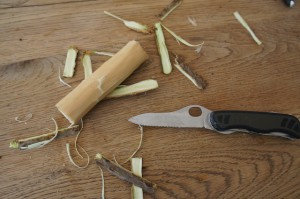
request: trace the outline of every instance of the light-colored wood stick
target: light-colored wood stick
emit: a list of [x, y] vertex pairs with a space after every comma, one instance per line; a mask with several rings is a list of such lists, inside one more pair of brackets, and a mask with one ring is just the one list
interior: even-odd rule
[[139, 66], [148, 58], [147, 54], [140, 45], [137, 41], [131, 41], [111, 58], [107, 61], [88, 78], [81, 82], [77, 87], [55, 105], [58, 109], [69, 121], [72, 124], [76, 123], [100, 101], [107, 95], [110, 93], [122, 82]]
[[[131, 161], [131, 167], [132, 173], [140, 177], [142, 177], [142, 158], [132, 158]], [[132, 199], [143, 199], [143, 192], [142, 188], [138, 187], [134, 185], [133, 185], [131, 190], [132, 194]]]

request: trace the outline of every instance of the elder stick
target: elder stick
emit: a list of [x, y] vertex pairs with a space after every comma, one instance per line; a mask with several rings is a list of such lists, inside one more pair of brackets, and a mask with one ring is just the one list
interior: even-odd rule
[[131, 183], [143, 189], [143, 191], [150, 193], [154, 193], [154, 192], [157, 187], [157, 185], [151, 182], [144, 178], [138, 176], [134, 174], [128, 170], [110, 160], [106, 158], [102, 155], [98, 153], [95, 157], [96, 164], [104, 168], [110, 172], [112, 174], [123, 180]]

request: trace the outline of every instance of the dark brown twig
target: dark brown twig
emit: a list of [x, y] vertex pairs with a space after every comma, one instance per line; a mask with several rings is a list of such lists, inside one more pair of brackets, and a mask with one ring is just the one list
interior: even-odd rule
[[161, 20], [163, 20], [177, 7], [182, 3], [182, 0], [173, 0], [168, 6], [164, 8], [158, 16]]
[[133, 174], [133, 173], [119, 165], [116, 164], [112, 161], [106, 158], [100, 154], [98, 153], [95, 157], [96, 164], [104, 168], [110, 172], [112, 174], [123, 180], [133, 184], [141, 188], [146, 192], [150, 193], [154, 193], [154, 192], [157, 187], [157, 185], [147, 180], [146, 179]]

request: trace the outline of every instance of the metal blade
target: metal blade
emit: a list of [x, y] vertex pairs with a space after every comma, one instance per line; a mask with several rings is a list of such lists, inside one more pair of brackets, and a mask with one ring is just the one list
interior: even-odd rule
[[[174, 112], [162, 113], [149, 113], [143, 114], [130, 118], [129, 121], [136, 124], [143, 126], [147, 126], [168, 127], [193, 128], [204, 128], [202, 127], [209, 129], [214, 130], [210, 123], [209, 118], [209, 114], [212, 112], [204, 107], [197, 105], [191, 105]], [[196, 108], [194, 107], [201, 109], [201, 115], [199, 116], [192, 116], [189, 112], [191, 108]]]

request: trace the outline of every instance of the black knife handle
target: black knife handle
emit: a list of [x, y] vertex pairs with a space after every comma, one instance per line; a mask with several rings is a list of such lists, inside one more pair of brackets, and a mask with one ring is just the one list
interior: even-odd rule
[[263, 112], [239, 111], [215, 111], [210, 114], [210, 120], [213, 127], [220, 132], [228, 130], [233, 130], [233, 129], [237, 130], [253, 132], [263, 134], [275, 135], [275, 134], [283, 137], [287, 137], [293, 139], [300, 139], [300, 124], [299, 120], [295, 117], [291, 115], [275, 113]]

